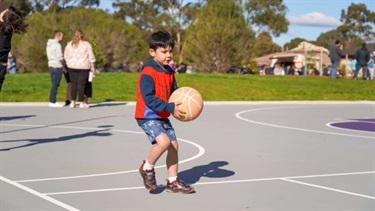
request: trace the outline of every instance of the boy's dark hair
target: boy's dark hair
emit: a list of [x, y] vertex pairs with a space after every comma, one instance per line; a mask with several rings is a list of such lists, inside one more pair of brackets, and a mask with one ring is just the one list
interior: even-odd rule
[[170, 34], [168, 32], [164, 31], [156, 31], [158, 32], [153, 33], [150, 38], [149, 41], [149, 48], [155, 50], [159, 47], [161, 47], [166, 48], [164, 47], [170, 46], [173, 50], [174, 46], [174, 40]]
[[335, 45], [342, 43], [338, 40], [336, 40], [335, 43]]

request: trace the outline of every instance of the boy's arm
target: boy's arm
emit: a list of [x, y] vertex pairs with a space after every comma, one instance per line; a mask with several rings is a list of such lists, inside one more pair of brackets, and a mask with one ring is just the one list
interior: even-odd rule
[[155, 94], [154, 87], [154, 83], [153, 79], [149, 76], [147, 75], [143, 75], [140, 81], [140, 86], [142, 97], [146, 105], [151, 109], [158, 112], [165, 111], [172, 113], [174, 112], [175, 107], [174, 103], [169, 103], [156, 97]]

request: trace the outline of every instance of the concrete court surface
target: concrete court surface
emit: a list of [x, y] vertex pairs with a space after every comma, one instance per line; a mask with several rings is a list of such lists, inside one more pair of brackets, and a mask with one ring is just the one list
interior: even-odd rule
[[146, 137], [134, 120], [134, 102], [92, 103], [90, 109], [49, 108], [46, 103], [0, 103], [0, 211], [22, 210], [26, 211], [85, 210], [89, 211], [156, 210], [298, 210], [335, 211], [342, 210], [375, 211], [375, 103], [365, 101], [349, 102], [206, 102], [201, 117], [191, 122], [180, 122], [171, 118], [179, 139], [180, 149], [179, 177], [196, 188], [196, 193], [188, 195], [166, 193], [165, 186], [167, 177], [164, 156], [158, 161], [156, 171], [158, 189], [150, 193], [143, 186], [138, 170], [142, 160], [146, 158], [150, 145]]

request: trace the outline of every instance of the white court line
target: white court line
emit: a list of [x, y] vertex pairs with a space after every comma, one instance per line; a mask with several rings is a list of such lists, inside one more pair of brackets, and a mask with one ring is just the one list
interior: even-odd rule
[[375, 197], [365, 195], [352, 192], [346, 191], [341, 190], [327, 187], [323, 186], [317, 185], [312, 184], [298, 181], [294, 180], [286, 179], [282, 179], [282, 180], [290, 182], [312, 187], [317, 188], [328, 190], [341, 193], [352, 195], [366, 198], [373, 199], [375, 200]]
[[50, 197], [45, 194], [40, 193], [34, 190], [22, 185], [8, 179], [1, 176], [0, 175], [0, 180], [14, 186], [19, 188], [34, 195], [50, 202], [67, 210], [72, 211], [78, 211], [80, 210], [64, 203], [54, 199]]
[[[375, 172], [375, 171], [368, 171], [364, 172], [355, 172], [343, 173], [329, 174], [313, 175], [297, 176], [285, 177], [263, 178], [256, 179], [238, 180], [231, 180], [223, 181], [209, 182], [195, 183], [194, 186], [206, 185], [225, 184], [237, 183], [258, 182], [264, 181], [287, 180], [297, 179], [310, 178], [327, 177], [340, 176], [360, 175], [367, 174], [374, 174]], [[103, 189], [89, 190], [71, 191], [59, 192], [43, 193], [46, 195], [63, 195], [68, 194], [91, 193], [100, 192], [119, 191], [143, 189], [144, 189], [144, 186], [139, 186], [135, 187], [129, 187], [119, 188]], [[354, 195], [355, 193], [344, 191], [342, 191], [337, 189], [323, 188], [330, 190], [352, 195]], [[356, 196], [368, 198], [375, 199], [375, 197], [360, 194], [356, 194], [357, 195]], [[318, 188], [322, 188], [324, 186], [322, 186]]]
[[[54, 128], [69, 129], [86, 130], [90, 130], [99, 131], [104, 130], [108, 131], [125, 133], [144, 134], [144, 132], [135, 131], [121, 130], [116, 129], [96, 128], [81, 127], [63, 126], [59, 126], [37, 125], [29, 125], [7, 124], [0, 124], [0, 126], [26, 127], [33, 127]], [[105, 176], [130, 173], [137, 172], [138, 172], [138, 169], [133, 170], [123, 171], [96, 174], [84, 175], [75, 176], [61, 177], [51, 178], [31, 179], [21, 180], [15, 181], [19, 183], [31, 182], [44, 181], [57, 180], [72, 179], [85, 178], [92, 177]], [[191, 157], [181, 161], [179, 161], [179, 164], [188, 162], [196, 159], [200, 157], [205, 153], [205, 149], [200, 145], [194, 142], [179, 138], [178, 137], [178, 141], [181, 141], [192, 145], [198, 148], [198, 153], [195, 155]], [[160, 165], [160, 166], [153, 167], [157, 169], [166, 167], [166, 165]]]
[[[360, 138], [369, 139], [374, 139], [375, 141], [375, 137], [363, 136], [358, 135], [346, 134], [331, 132], [322, 131], [306, 129], [293, 127], [270, 124], [262, 122], [250, 120], [242, 117], [240, 115], [244, 113], [258, 111], [265, 110], [282, 109], [286, 109], [286, 107], [273, 107], [269, 108], [260, 108], [242, 111], [235, 114], [236, 117], [244, 121], [245, 121], [256, 124], [285, 129], [295, 130], [299, 131], [315, 133], [324, 134], [334, 135], [343, 136]], [[293, 108], [295, 107], [288, 107], [288, 109]], [[302, 107], [297, 107], [300, 108]]]

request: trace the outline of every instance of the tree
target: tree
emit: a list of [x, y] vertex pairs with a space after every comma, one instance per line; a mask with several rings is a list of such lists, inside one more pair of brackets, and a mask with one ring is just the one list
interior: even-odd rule
[[289, 50], [297, 47], [301, 42], [306, 41], [307, 41], [306, 39], [302, 38], [295, 38], [293, 39], [289, 42], [285, 44], [284, 43], [284, 48], [285, 50]]
[[254, 40], [254, 33], [246, 23], [241, 5], [239, 0], [208, 0], [206, 5], [200, 10], [197, 16], [196, 22], [187, 29], [185, 54], [187, 61], [195, 65], [199, 71], [206, 72], [215, 72], [224, 73], [232, 66], [239, 66], [242, 62], [246, 62], [250, 61], [250, 53], [251, 45]]
[[258, 57], [273, 53], [278, 52], [281, 50], [281, 47], [276, 44], [273, 43], [272, 38], [267, 32], [261, 32], [256, 39], [253, 49], [255, 55], [253, 56]]
[[139, 29], [147, 31], [151, 31], [153, 27], [155, 19], [158, 13], [157, 7], [155, 5], [155, 0], [148, 1], [140, 0], [132, 0], [127, 2], [123, 2], [119, 0], [117, 0], [113, 5], [114, 8], [118, 8], [119, 10], [114, 13], [115, 17], [116, 17], [129, 23], [133, 24], [139, 28]]
[[176, 36], [176, 43], [175, 47], [179, 59], [178, 63], [181, 63], [183, 60], [183, 53], [182, 38], [183, 28], [187, 27], [194, 19], [195, 21], [195, 16], [200, 7], [201, 7], [200, 2], [194, 4], [190, 2], [191, 3], [184, 4], [184, 0], [162, 0], [162, 7], [164, 12], [161, 16], [160, 20], [156, 23], [160, 25], [156, 28], [167, 28], [170, 32]]
[[199, 1], [194, 3], [190, 2], [185, 4], [183, 0], [152, 0], [148, 1], [140, 0], [132, 0], [128, 2], [121, 2], [118, 0], [113, 4], [115, 8], [120, 8], [114, 15], [119, 18], [135, 25], [141, 29], [149, 32], [161, 29], [167, 30], [175, 36], [176, 40], [176, 45], [175, 47], [180, 63], [183, 59], [183, 54], [182, 37], [183, 29], [189, 25], [194, 19], [196, 13], [202, 4]]
[[366, 4], [356, 4], [352, 3], [348, 8], [346, 13], [344, 9], [341, 14], [341, 20], [344, 24], [338, 27], [337, 30], [341, 33], [343, 37], [350, 39], [356, 37], [360, 37], [364, 39], [375, 35], [373, 28], [375, 21], [375, 12], [368, 10]]
[[258, 28], [258, 32], [265, 31], [277, 37], [282, 33], [288, 32], [288, 27], [289, 23], [285, 16], [287, 9], [286, 5], [284, 4], [282, 0], [245, 0], [245, 10], [247, 13], [247, 21], [251, 24]]
[[45, 10], [46, 9], [51, 12], [56, 12], [60, 11], [65, 8], [70, 7], [84, 7], [99, 6], [100, 2], [100, 0], [29, 0], [29, 3], [32, 4], [33, 8], [33, 12], [40, 12]]
[[62, 12], [57, 13], [43, 12], [39, 12], [28, 16], [27, 21], [29, 25], [28, 32], [23, 35], [15, 34], [13, 42], [12, 51], [18, 58], [17, 62], [20, 72], [44, 72], [48, 71], [47, 64], [47, 59], [45, 51], [47, 40], [52, 37], [54, 30], [59, 29], [63, 31], [65, 35], [62, 43], [63, 49], [67, 42], [72, 39], [76, 29], [82, 29], [85, 35], [85, 39], [93, 45], [95, 54], [97, 57], [99, 68], [111, 69], [117, 67], [122, 64], [139, 64], [139, 61], [148, 58], [146, 54], [147, 45], [146, 41], [139, 36], [142, 32], [138, 28], [114, 17], [101, 10], [80, 8], [73, 8], [71, 9], [66, 9]]
[[12, 5], [16, 7], [22, 14], [24, 16], [28, 15], [32, 10], [32, 5], [30, 1], [22, 0], [14, 0], [12, 1], [5, 1], [4, 6], [4, 8], [9, 7], [7, 6]]

